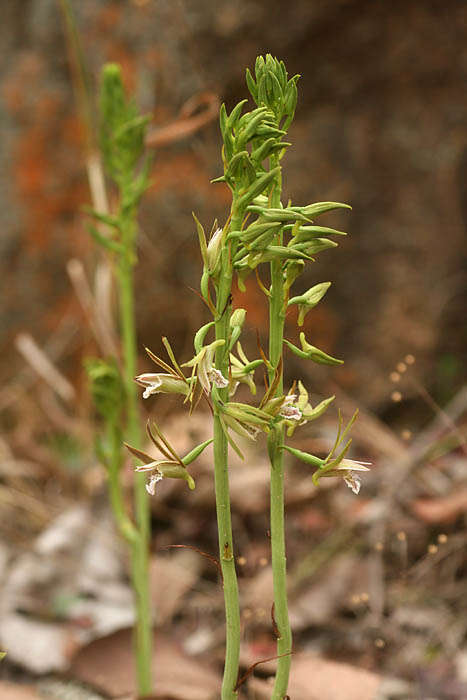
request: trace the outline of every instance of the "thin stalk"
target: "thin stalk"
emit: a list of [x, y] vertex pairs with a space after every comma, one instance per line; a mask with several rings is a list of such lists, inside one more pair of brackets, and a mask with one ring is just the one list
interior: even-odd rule
[[[283, 456], [280, 446], [283, 442], [284, 428], [276, 426], [271, 432], [268, 438], [268, 452], [270, 456], [271, 468], [270, 497], [270, 517], [271, 551], [274, 595], [274, 617], [279, 636], [277, 642], [278, 661], [272, 700], [282, 700], [286, 697], [291, 661], [292, 638], [288, 613], [284, 505], [284, 479]], [[269, 359], [271, 364], [270, 379], [274, 376], [274, 371], [279, 365], [282, 355], [285, 315], [285, 299], [282, 263], [278, 260], [271, 263], [269, 350]], [[281, 181], [280, 172], [274, 186], [271, 199], [271, 207], [280, 207]], [[282, 376], [276, 391], [276, 396], [284, 393]], [[280, 161], [271, 158], [271, 167], [278, 165]]]
[[134, 545], [138, 539], [138, 533], [134, 525], [127, 514], [124, 502], [123, 493], [121, 486], [120, 474], [122, 459], [121, 440], [121, 431], [116, 421], [112, 421], [108, 426], [108, 431], [110, 447], [110, 460], [108, 466], [109, 492], [113, 514], [120, 532], [130, 545]]
[[[134, 499], [136, 524], [138, 536], [131, 548], [132, 581], [135, 592], [136, 622], [136, 636], [135, 640], [136, 650], [138, 687], [140, 694], [150, 694], [152, 687], [151, 663], [152, 659], [152, 632], [149, 587], [149, 564], [148, 560], [150, 521], [149, 503], [145, 487], [145, 479], [143, 474], [136, 474]], [[121, 329], [123, 352], [123, 380], [125, 389], [127, 421], [127, 439], [134, 446], [139, 447], [141, 443], [138, 409], [138, 398], [135, 381], [137, 352], [134, 313], [132, 244], [134, 223], [130, 218], [123, 227], [124, 235], [125, 253], [119, 261], [118, 275]]]
[[[228, 465], [228, 442], [221, 423], [218, 406], [214, 401], [214, 464], [216, 507], [219, 543], [219, 554], [223, 578], [223, 585], [226, 621], [226, 647], [224, 671], [221, 695], [221, 700], [233, 700], [239, 696], [235, 689], [238, 678], [240, 643], [240, 617], [238, 585], [235, 567], [231, 519]], [[230, 252], [227, 248], [223, 254], [221, 277], [219, 283], [216, 304], [217, 317], [215, 325], [216, 339], [225, 339], [225, 345], [218, 347], [216, 353], [216, 366], [224, 376], [228, 376], [228, 363], [229, 359], [228, 344], [231, 309], [230, 297], [232, 281], [232, 268], [230, 258]], [[228, 401], [228, 388], [215, 390], [219, 401]], [[241, 219], [233, 218], [231, 226], [233, 231], [240, 223]]]

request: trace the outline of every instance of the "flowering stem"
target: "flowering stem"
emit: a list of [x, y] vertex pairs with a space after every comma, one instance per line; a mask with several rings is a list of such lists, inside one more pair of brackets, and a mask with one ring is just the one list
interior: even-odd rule
[[[224, 672], [221, 695], [222, 700], [232, 700], [238, 697], [235, 689], [238, 677], [240, 642], [240, 615], [238, 589], [233, 546], [230, 503], [228, 465], [228, 442], [220, 420], [218, 403], [214, 400], [214, 461], [216, 505], [219, 545], [219, 554], [222, 572], [226, 621], [226, 647]], [[226, 343], [216, 348], [216, 367], [224, 376], [228, 376], [228, 366], [229, 356], [228, 349], [231, 308], [230, 298], [232, 281], [232, 268], [229, 249], [225, 248], [222, 254], [222, 262], [216, 302], [217, 318], [215, 324], [216, 340], [223, 339]], [[214, 388], [213, 396], [223, 402], [228, 401], [228, 388], [222, 389]], [[234, 231], [239, 224], [239, 217], [232, 217], [231, 228]]]
[[[268, 450], [271, 466], [270, 503], [270, 519], [271, 549], [274, 595], [274, 617], [279, 636], [277, 642], [278, 661], [272, 700], [283, 700], [286, 695], [290, 670], [292, 637], [288, 613], [286, 572], [284, 501], [284, 475], [282, 451], [279, 447], [283, 444], [284, 428], [276, 425], [268, 437]], [[271, 365], [270, 376], [271, 382], [282, 358], [282, 352], [286, 303], [282, 262], [275, 259], [271, 264], [271, 281], [269, 302], [270, 307], [269, 359]], [[271, 207], [280, 207], [281, 177], [280, 171], [274, 183], [271, 199]], [[276, 390], [276, 395], [283, 394], [283, 381], [281, 377]], [[271, 158], [271, 169], [279, 164], [279, 158]]]
[[[149, 694], [152, 688], [151, 666], [152, 632], [149, 590], [149, 573], [148, 558], [150, 523], [150, 514], [144, 474], [136, 474], [134, 498], [136, 526], [138, 535], [131, 544], [131, 557], [132, 579], [135, 595], [136, 617], [136, 633], [135, 637], [138, 687], [140, 694]], [[122, 211], [122, 241], [125, 249], [119, 260], [118, 275], [121, 331], [123, 350], [123, 381], [125, 389], [127, 421], [127, 440], [136, 447], [141, 447], [141, 436], [139, 423], [137, 387], [135, 383], [137, 349], [134, 313], [133, 268], [135, 221], [132, 210], [124, 216]]]

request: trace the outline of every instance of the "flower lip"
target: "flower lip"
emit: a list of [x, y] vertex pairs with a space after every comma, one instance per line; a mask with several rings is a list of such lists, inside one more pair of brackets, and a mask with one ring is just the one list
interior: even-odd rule
[[302, 413], [300, 409], [296, 406], [289, 403], [284, 403], [279, 412], [280, 416], [288, 420], [292, 420], [299, 421], [302, 419]]
[[360, 490], [362, 482], [360, 475], [353, 472], [365, 472], [370, 471], [369, 467], [372, 463], [345, 458], [338, 465], [326, 472], [324, 464], [324, 472], [320, 476], [329, 477], [341, 477], [354, 494], [358, 494]]
[[362, 481], [358, 475], [355, 475], [351, 472], [349, 472], [343, 476], [343, 478], [347, 486], [351, 489], [353, 493], [357, 495], [360, 491]]
[[146, 484], [145, 486], [148, 493], [154, 497], [155, 493], [156, 484], [163, 479], [163, 475], [159, 472], [157, 472], [157, 473], [151, 476], [149, 480]]
[[221, 371], [215, 368], [211, 368], [207, 373], [210, 380], [214, 383], [217, 388], [223, 388], [227, 387], [229, 383], [227, 379], [223, 375]]
[[354, 494], [358, 495], [360, 491], [362, 482], [361, 476], [353, 472], [359, 472], [370, 471], [369, 467], [372, 463], [344, 458], [341, 463], [337, 466], [336, 471], [343, 471], [342, 477], [347, 486], [351, 489]]

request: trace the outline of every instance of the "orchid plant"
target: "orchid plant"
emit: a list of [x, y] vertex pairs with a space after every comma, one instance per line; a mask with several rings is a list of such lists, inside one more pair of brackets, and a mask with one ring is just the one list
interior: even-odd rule
[[[284, 700], [287, 696], [292, 646], [286, 591], [283, 452], [287, 451], [314, 469], [313, 480], [317, 486], [321, 477], [341, 476], [355, 494], [361, 489], [358, 473], [368, 470], [368, 464], [346, 458], [351, 442], [348, 435], [356, 414], [344, 429], [340, 415], [337, 438], [329, 454], [322, 459], [285, 444], [285, 435], [292, 437], [296, 429], [321, 416], [335, 397], [325, 399], [313, 407], [303, 383], [299, 380], [285, 394], [283, 384], [283, 350], [285, 346], [300, 358], [327, 365], [339, 365], [342, 361], [332, 357], [308, 342], [304, 333], [300, 333], [300, 348], [284, 338], [284, 323], [287, 310], [295, 304], [298, 308], [298, 325], [302, 326], [306, 315], [324, 296], [332, 283], [323, 281], [299, 296], [289, 296], [292, 285], [317, 253], [337, 245], [329, 236], [344, 236], [344, 232], [314, 223], [319, 215], [337, 209], [350, 209], [348, 205], [330, 201], [298, 206], [281, 202], [282, 177], [280, 163], [290, 144], [284, 139], [295, 113], [298, 75], [289, 78], [283, 62], [269, 56], [257, 58], [254, 77], [247, 69], [246, 82], [256, 107], [245, 112], [247, 100], [240, 101], [228, 115], [224, 104], [220, 111], [224, 173], [213, 182], [225, 182], [233, 193], [230, 212], [223, 227], [213, 226], [208, 240], [200, 222], [194, 216], [203, 265], [200, 287], [202, 297], [212, 317], [194, 336], [194, 357], [179, 365], [167, 339], [163, 339], [168, 362], [147, 351], [162, 372], [141, 374], [135, 380], [144, 387], [143, 398], [160, 393], [179, 393], [192, 409], [204, 398], [213, 414], [214, 474], [220, 562], [223, 580], [226, 621], [226, 650], [221, 700], [232, 700], [238, 696], [240, 637], [240, 614], [232, 532], [229, 489], [229, 447], [243, 458], [239, 438], [254, 440], [263, 432], [267, 437], [267, 448], [271, 466], [271, 545], [274, 592], [273, 614], [277, 639], [277, 670], [271, 699]], [[242, 347], [240, 339], [246, 315], [245, 309], [232, 307], [232, 286], [236, 277], [240, 290], [245, 291], [245, 278], [253, 271], [269, 302], [270, 315], [268, 356], [261, 349], [259, 358], [249, 361]], [[152, 471], [147, 490], [154, 494], [156, 482], [165, 477], [184, 478], [192, 489], [194, 484], [186, 469], [211, 441], [198, 445], [183, 459], [179, 459], [156, 425], [157, 438], [148, 433], [164, 459], [155, 459], [129, 448], [147, 464], [136, 469]], [[235, 401], [236, 388], [243, 382], [256, 397], [255, 370], [262, 365], [266, 371], [265, 390], [257, 405]], [[268, 268], [269, 283], [265, 286], [259, 275], [260, 265]]]
[[[95, 363], [90, 369], [97, 398], [108, 397], [104, 388], [113, 384], [120, 401], [111, 400], [111, 409], [104, 409], [114, 450], [108, 466], [112, 504], [122, 532], [128, 539], [133, 553], [138, 616], [137, 653], [141, 693], [150, 692], [149, 608], [147, 601], [147, 493], [157, 495], [157, 484], [164, 478], [182, 479], [192, 490], [196, 485], [187, 467], [212, 443], [219, 552], [226, 615], [226, 648], [221, 700], [238, 698], [241, 625], [229, 494], [229, 448], [243, 458], [241, 439], [252, 441], [265, 434], [270, 465], [270, 519], [271, 553], [274, 589], [273, 616], [277, 645], [277, 668], [271, 699], [286, 700], [292, 651], [292, 639], [287, 607], [284, 500], [284, 452], [288, 452], [314, 470], [313, 481], [318, 487], [321, 477], [342, 477], [355, 494], [360, 491], [360, 474], [368, 470], [368, 464], [347, 458], [351, 442], [348, 436], [356, 413], [345, 428], [340, 413], [336, 441], [325, 458], [303, 452], [285, 442], [301, 427], [321, 417], [334, 399], [333, 395], [312, 406], [304, 383], [300, 380], [284, 391], [284, 349], [319, 364], [334, 366], [342, 363], [310, 343], [301, 331], [299, 347], [283, 336], [287, 310], [296, 305], [299, 325], [330, 289], [330, 281], [316, 284], [303, 294], [291, 297], [291, 288], [304, 269], [322, 251], [338, 245], [333, 239], [347, 234], [315, 223], [315, 219], [328, 211], [351, 208], [337, 202], [320, 202], [299, 206], [283, 202], [281, 161], [290, 145], [285, 136], [296, 111], [298, 74], [289, 79], [284, 63], [268, 55], [257, 59], [253, 76], [247, 69], [246, 82], [255, 106], [247, 111], [245, 98], [228, 114], [224, 104], [220, 110], [223, 174], [214, 181], [226, 183], [232, 194], [230, 211], [223, 226], [214, 225], [208, 238], [199, 220], [194, 217], [203, 266], [200, 284], [201, 296], [211, 317], [194, 335], [192, 358], [179, 363], [167, 337], [163, 339], [167, 360], [146, 349], [158, 371], [139, 374], [133, 384], [136, 355], [133, 320], [131, 271], [135, 260], [136, 205], [147, 183], [148, 163], [136, 167], [142, 155], [145, 119], [135, 114], [133, 104], [125, 100], [118, 71], [112, 66], [103, 73], [104, 160], [121, 193], [120, 208], [114, 217], [93, 214], [97, 220], [107, 225], [112, 235], [105, 239], [93, 228], [97, 241], [117, 256], [120, 286], [124, 368], [121, 374], [115, 365]], [[137, 384], [143, 387], [144, 400], [158, 394], [178, 394], [193, 412], [201, 401], [208, 406], [213, 418], [213, 436], [180, 458], [155, 421], [147, 424], [147, 436], [160, 455], [154, 456], [142, 450], [134, 390]], [[249, 360], [240, 342], [247, 311], [232, 306], [232, 289], [235, 279], [241, 292], [246, 290], [245, 278], [253, 272], [269, 302], [269, 350], [258, 349], [260, 357]], [[129, 452], [137, 459], [136, 524], [124, 513], [118, 473], [122, 462], [117, 442], [123, 435]], [[264, 390], [258, 399], [254, 372], [262, 366], [264, 374]], [[253, 398], [249, 403], [235, 400], [240, 383], [246, 386]], [[121, 417], [125, 400], [128, 430], [121, 429]], [[259, 274], [263, 268], [267, 284]]]

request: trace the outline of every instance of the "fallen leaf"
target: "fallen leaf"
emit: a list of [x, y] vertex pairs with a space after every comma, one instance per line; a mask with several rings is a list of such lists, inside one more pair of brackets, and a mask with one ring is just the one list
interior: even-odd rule
[[[378, 691], [382, 680], [378, 675], [350, 665], [327, 660], [311, 654], [303, 653], [293, 655], [290, 682], [288, 692], [291, 700], [376, 700]], [[256, 694], [257, 700], [269, 700], [271, 693], [271, 682], [252, 679], [249, 686]]]
[[7, 650], [12, 661], [36, 673], [66, 670], [72, 656], [78, 648], [94, 639], [131, 625], [135, 619], [132, 593], [125, 579], [121, 543], [117, 536], [110, 514], [106, 509], [97, 520], [89, 506], [77, 505], [66, 510], [50, 523], [32, 545], [31, 550], [20, 554], [10, 565], [0, 591], [0, 647]]
[[[131, 630], [122, 630], [93, 642], [78, 652], [72, 663], [71, 672], [73, 676], [110, 696], [112, 698], [135, 694], [135, 678]], [[160, 634], [155, 634], [153, 657], [153, 672], [157, 689], [156, 700], [217, 700], [219, 696], [220, 679], [216, 672], [201, 662], [186, 655], [172, 642]]]
[[151, 597], [156, 616], [156, 621], [159, 626], [170, 620], [177, 611], [185, 593], [190, 590], [198, 579], [200, 569], [202, 563], [198, 554], [188, 551], [182, 551], [175, 554], [163, 556], [159, 555], [151, 559], [150, 565]]
[[334, 558], [328, 566], [324, 567], [322, 574], [317, 581], [308, 586], [290, 605], [290, 619], [293, 630], [302, 630], [311, 625], [321, 625], [327, 623], [338, 610], [345, 606], [349, 597], [350, 582], [358, 562], [357, 557], [351, 554], [343, 554]]
[[424, 498], [414, 500], [411, 504], [412, 510], [417, 517], [428, 524], [445, 523], [453, 522], [456, 518], [467, 511], [467, 489], [463, 489], [443, 497], [430, 499]]

